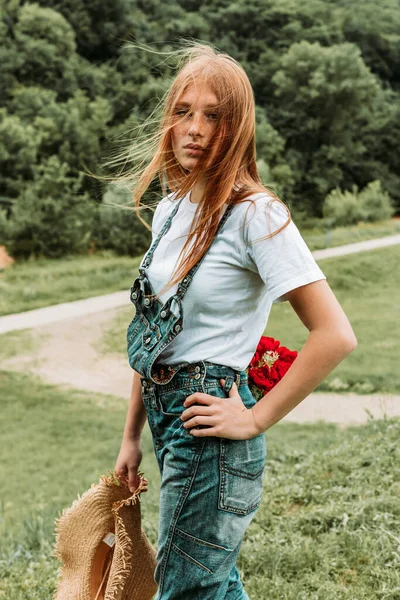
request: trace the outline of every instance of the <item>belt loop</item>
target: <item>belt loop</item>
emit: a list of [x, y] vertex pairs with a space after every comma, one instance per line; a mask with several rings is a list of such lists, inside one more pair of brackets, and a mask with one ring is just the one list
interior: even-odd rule
[[141, 384], [142, 398], [145, 397], [147, 402], [148, 402], [150, 407], [156, 410], [159, 410], [156, 384], [152, 380], [145, 377], [141, 377]]
[[223, 387], [224, 392], [227, 394], [229, 394], [230, 390], [231, 390], [235, 380], [234, 376], [230, 375], [227, 375], [225, 378], [225, 383]]
[[204, 360], [200, 360], [200, 361], [202, 365], [203, 377], [204, 379], [207, 375], [207, 365], [206, 365]]

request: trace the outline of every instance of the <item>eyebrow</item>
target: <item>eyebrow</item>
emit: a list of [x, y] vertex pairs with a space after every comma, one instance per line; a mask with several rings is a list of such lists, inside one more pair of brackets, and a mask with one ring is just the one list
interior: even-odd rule
[[[176, 105], [176, 107], [180, 106], [185, 107], [190, 107], [191, 105], [190, 103], [184, 102], [178, 102]], [[217, 103], [210, 103], [206, 105], [205, 104], [205, 108], [214, 108], [220, 105]]]

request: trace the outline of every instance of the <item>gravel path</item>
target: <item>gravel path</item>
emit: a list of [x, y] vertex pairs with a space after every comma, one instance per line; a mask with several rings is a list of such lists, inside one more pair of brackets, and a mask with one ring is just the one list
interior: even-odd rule
[[[116, 355], [106, 355], [99, 353], [98, 346], [103, 334], [114, 318], [116, 307], [129, 305], [129, 291], [125, 291], [58, 305], [18, 314], [0, 317], [0, 334], [15, 330], [29, 329], [37, 350], [34, 355], [24, 354], [3, 361], [2, 369], [30, 371], [40, 376], [43, 380], [51, 383], [120, 397], [128, 402], [132, 381], [132, 371], [126, 359]], [[371, 416], [377, 418], [400, 416], [400, 396], [375, 394], [369, 395], [322, 393], [312, 393], [282, 420], [305, 423], [322, 420], [344, 426], [365, 423]], [[358, 252], [400, 243], [400, 235], [397, 235], [313, 252], [314, 257], [319, 260], [330, 257]]]

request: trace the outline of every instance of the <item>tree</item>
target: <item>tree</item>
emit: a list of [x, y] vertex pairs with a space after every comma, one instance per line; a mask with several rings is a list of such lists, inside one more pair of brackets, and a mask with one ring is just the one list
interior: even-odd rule
[[360, 51], [355, 45], [347, 43], [324, 48], [318, 43], [301, 42], [293, 45], [281, 60], [281, 67], [274, 76], [275, 96], [279, 101], [279, 108], [274, 110], [272, 122], [285, 139], [287, 159], [296, 175], [295, 193], [307, 204], [312, 198], [318, 207], [329, 190], [343, 183], [349, 156], [359, 159], [367, 154], [367, 148], [360, 140], [360, 130], [373, 119], [374, 101], [379, 91], [379, 84], [363, 61]]
[[80, 192], [80, 178], [70, 174], [68, 165], [59, 161], [58, 157], [53, 156], [34, 169], [34, 178], [30, 185], [23, 190], [14, 205], [11, 218], [6, 221], [2, 220], [2, 235], [8, 252], [15, 257], [27, 257], [31, 255], [43, 255], [54, 258], [60, 257], [70, 253], [85, 251], [89, 248], [91, 240], [94, 215], [96, 207], [89, 199], [88, 195]]

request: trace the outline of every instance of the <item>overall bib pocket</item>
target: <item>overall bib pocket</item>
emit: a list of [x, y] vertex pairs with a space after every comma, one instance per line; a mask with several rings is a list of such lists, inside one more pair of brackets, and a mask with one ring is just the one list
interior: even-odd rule
[[150, 323], [144, 316], [145, 321], [147, 322], [147, 326], [145, 330], [142, 335], [142, 347], [149, 351], [153, 349], [156, 344], [160, 341], [161, 337], [161, 333], [160, 328], [155, 322]]
[[126, 336], [128, 345], [130, 343], [137, 333], [141, 327], [144, 322], [146, 327], [150, 324], [142, 312], [137, 311], [135, 315], [129, 324], [127, 328]]

